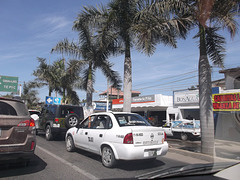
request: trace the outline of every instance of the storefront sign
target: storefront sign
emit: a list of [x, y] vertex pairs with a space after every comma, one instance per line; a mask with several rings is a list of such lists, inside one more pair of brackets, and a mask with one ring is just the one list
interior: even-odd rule
[[153, 95], [148, 95], [150, 96], [145, 96], [133, 97], [132, 99], [132, 103], [142, 103], [155, 102], [155, 96]]
[[[106, 102], [93, 102], [93, 109], [98, 111], [105, 110], [106, 110], [107, 104]], [[108, 111], [109, 110], [111, 110], [111, 103], [109, 103]]]
[[[133, 97], [132, 100], [132, 104], [135, 103], [144, 103], [155, 102], [155, 95], [148, 95], [150, 96], [145, 96]], [[113, 99], [112, 103], [115, 104], [123, 104], [124, 100], [122, 99]]]
[[174, 92], [174, 106], [177, 106], [182, 105], [180, 106], [187, 105], [194, 105], [198, 106], [199, 104], [199, 91], [197, 90], [190, 90], [188, 91], [184, 91]]
[[240, 93], [227, 93], [225, 94], [213, 94], [212, 98], [213, 100], [213, 111], [240, 111]]

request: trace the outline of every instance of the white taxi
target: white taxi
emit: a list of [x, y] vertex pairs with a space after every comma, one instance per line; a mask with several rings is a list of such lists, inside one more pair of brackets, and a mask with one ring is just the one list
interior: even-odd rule
[[67, 151], [71, 152], [75, 150], [75, 148], [79, 148], [101, 155], [102, 159], [102, 164], [107, 167], [112, 167], [116, 165], [117, 160], [128, 160], [151, 159], [156, 159], [157, 156], [161, 156], [166, 154], [168, 150], [168, 144], [165, 140], [166, 136], [165, 132], [160, 128], [151, 126], [149, 122], [139, 115], [134, 113], [115, 112], [106, 112], [102, 113], [97, 113], [93, 114], [84, 120], [76, 127], [71, 128], [67, 131], [66, 136], [66, 147]]

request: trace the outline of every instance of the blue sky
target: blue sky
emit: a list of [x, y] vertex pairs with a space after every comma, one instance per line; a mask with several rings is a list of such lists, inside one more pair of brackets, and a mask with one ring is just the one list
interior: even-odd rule
[[[5, 0], [0, 0], [0, 68], [1, 66], [0, 75], [7, 76], [12, 76], [19, 77], [19, 83], [31, 81], [35, 78], [32, 74], [38, 65], [37, 57], [46, 58], [49, 64], [63, 56], [55, 53], [50, 53], [51, 49], [61, 40], [67, 38], [70, 40], [77, 40], [78, 36], [77, 32], [72, 31], [73, 22], [76, 18], [78, 13], [83, 9], [83, 6], [90, 5], [95, 6], [100, 3], [105, 4], [109, 1], [107, 0], [102, 1], [94, 0]], [[168, 95], [172, 95], [173, 90], [185, 89], [198, 84], [197, 72], [199, 55], [198, 50], [197, 40], [192, 38], [195, 32], [193, 29], [186, 40], [179, 40], [177, 49], [160, 45], [157, 48], [155, 53], [150, 58], [134, 49], [132, 50], [133, 76], [133, 90], [139, 90], [142, 95], [161, 94]], [[240, 67], [240, 62], [239, 58], [240, 52], [240, 37], [238, 33], [233, 41], [226, 30], [223, 35], [227, 38], [225, 65], [226, 68]], [[94, 94], [94, 100], [98, 100], [98, 94], [107, 89], [107, 81], [100, 71], [97, 71], [96, 82], [94, 87], [96, 91]], [[114, 70], [117, 70], [123, 79], [123, 68], [124, 56], [112, 57], [109, 59], [114, 65]], [[223, 78], [223, 75], [218, 73], [219, 68], [213, 67], [212, 80]], [[44, 87], [39, 90], [39, 97], [43, 102], [48, 92], [48, 88]], [[85, 99], [85, 92], [78, 90], [79, 99]], [[4, 92], [0, 92], [0, 95], [4, 95]], [[70, 59], [66, 55], [65, 59]]]

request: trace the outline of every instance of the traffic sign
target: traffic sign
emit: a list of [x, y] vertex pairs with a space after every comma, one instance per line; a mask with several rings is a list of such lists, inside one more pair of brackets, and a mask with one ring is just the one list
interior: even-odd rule
[[4, 76], [0, 76], [0, 91], [9, 92], [13, 92], [17, 93], [18, 87], [18, 77]]
[[61, 104], [61, 98], [55, 97], [54, 98], [54, 102], [53, 103], [58, 105]]
[[46, 96], [46, 100], [45, 103], [48, 104], [53, 104], [53, 97]]

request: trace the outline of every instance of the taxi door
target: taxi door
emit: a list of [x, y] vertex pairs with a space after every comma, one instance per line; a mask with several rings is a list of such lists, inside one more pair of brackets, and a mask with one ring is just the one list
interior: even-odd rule
[[91, 129], [91, 125], [94, 120], [95, 116], [90, 116], [84, 120], [81, 124], [79, 128], [77, 129], [75, 137], [75, 144], [83, 149], [89, 149], [89, 140], [91, 140], [90, 135]]
[[92, 152], [99, 153], [100, 151], [100, 146], [104, 140], [106, 132], [109, 131], [109, 123], [110, 117], [106, 115], [98, 115], [95, 119], [95, 120], [92, 127], [89, 132], [88, 136], [88, 140], [89, 148]]

